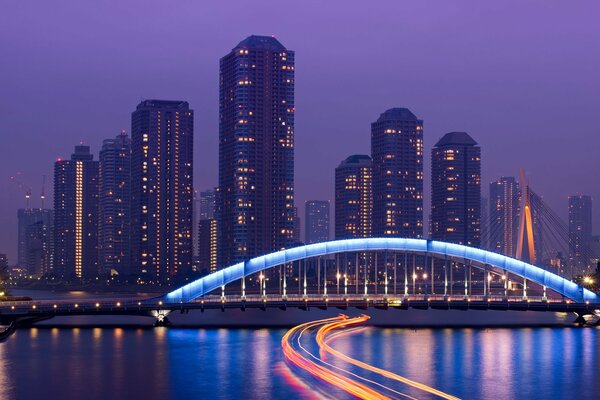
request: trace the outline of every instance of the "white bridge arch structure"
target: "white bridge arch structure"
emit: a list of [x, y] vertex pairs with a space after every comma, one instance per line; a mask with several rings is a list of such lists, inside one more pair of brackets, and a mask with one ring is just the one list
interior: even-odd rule
[[437, 241], [421, 239], [389, 238], [358, 238], [332, 241], [306, 245], [279, 251], [250, 259], [220, 270], [194, 281], [167, 294], [162, 298], [165, 303], [187, 303], [200, 298], [228, 284], [268, 269], [306, 259], [343, 253], [359, 253], [383, 251], [399, 252], [445, 259], [461, 260], [473, 266], [499, 275], [510, 274], [515, 275], [555, 292], [567, 299], [576, 302], [600, 303], [600, 296], [582, 286], [534, 265], [496, 253], [467, 246]]

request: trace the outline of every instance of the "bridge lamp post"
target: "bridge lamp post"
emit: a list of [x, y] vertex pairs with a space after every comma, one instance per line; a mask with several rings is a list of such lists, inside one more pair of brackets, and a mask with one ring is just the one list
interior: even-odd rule
[[348, 293], [348, 275], [346, 274], [344, 274], [344, 296], [346, 297]]
[[417, 274], [415, 273], [413, 273], [412, 278], [413, 294], [414, 296], [416, 293], [416, 284]]
[[260, 272], [259, 278], [259, 282], [262, 295], [263, 298], [267, 297], [266, 296], [266, 286], [265, 277], [262, 272], [261, 274]]
[[423, 273], [423, 278], [425, 285], [425, 295], [426, 297], [428, 292], [428, 288], [427, 281], [428, 275], [427, 273]]
[[487, 281], [487, 295], [491, 297], [491, 287], [492, 277], [491, 273], [488, 272]]
[[341, 276], [339, 272], [338, 272], [336, 276], [337, 282], [337, 293], [339, 296], [340, 284], [340, 280]]
[[503, 282], [504, 280], [504, 297], [506, 300], [508, 296], [507, 291], [507, 287], [508, 281], [505, 273], [504, 275], [503, 273], [502, 278]]

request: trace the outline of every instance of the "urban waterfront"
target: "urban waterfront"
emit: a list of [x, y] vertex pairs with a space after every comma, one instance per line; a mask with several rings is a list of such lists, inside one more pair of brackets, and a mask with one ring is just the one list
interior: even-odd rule
[[[286, 329], [205, 329], [97, 327], [89, 328], [61, 327], [36, 327], [19, 330], [10, 341], [0, 344], [0, 399], [48, 398], [80, 398], [95, 399], [118, 398], [286, 398], [344, 397], [342, 393], [333, 392], [286, 365], [281, 350], [281, 339]], [[557, 398], [597, 399], [593, 385], [600, 371], [600, 345], [597, 328], [573, 328], [423, 329], [395, 329], [368, 327], [353, 334], [341, 336], [333, 340], [333, 347], [353, 357], [428, 385], [453, 395], [467, 399]], [[396, 384], [395, 389], [419, 399], [434, 397]]]

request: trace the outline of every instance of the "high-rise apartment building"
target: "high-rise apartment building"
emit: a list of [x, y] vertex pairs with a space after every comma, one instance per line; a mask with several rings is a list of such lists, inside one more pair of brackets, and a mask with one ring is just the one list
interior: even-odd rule
[[312, 200], [310, 201], [306, 201], [305, 206], [305, 243], [308, 244], [324, 242], [329, 240], [329, 227], [330, 205], [329, 201], [317, 200]]
[[592, 198], [588, 195], [574, 195], [569, 197], [568, 201], [569, 251], [569, 262], [572, 273], [577, 274], [584, 272], [590, 265], [593, 254], [591, 253], [592, 243]]
[[129, 267], [130, 261], [131, 179], [131, 141], [126, 133], [123, 131], [113, 139], [104, 140], [99, 155], [99, 268], [102, 273], [109, 273], [113, 269], [122, 274], [126, 274], [138, 271], [131, 271]]
[[53, 210], [45, 209], [25, 208], [27, 209], [19, 209], [17, 213], [18, 219], [18, 266], [24, 268], [30, 275], [40, 276], [53, 271], [53, 245], [54, 241], [53, 220]]
[[372, 163], [371, 158], [367, 155], [351, 155], [339, 164], [335, 171], [335, 238], [339, 239], [368, 237], [372, 237], [372, 209], [373, 205], [372, 182]]
[[242, 41], [220, 60], [220, 115], [219, 138], [219, 184], [217, 212], [219, 265], [227, 266], [246, 259], [290, 246], [293, 240], [294, 224], [293, 214], [294, 200], [294, 52], [287, 49], [275, 38], [263, 36], [250, 36]]
[[436, 240], [465, 245], [479, 248], [481, 243], [481, 151], [475, 140], [465, 132], [452, 132], [443, 136], [436, 144], [432, 150], [431, 201], [431, 238]]
[[520, 192], [519, 185], [514, 177], [502, 177], [497, 180], [490, 183], [489, 190], [489, 219], [488, 227], [489, 249], [498, 253], [513, 257], [516, 255], [517, 237], [518, 232]]
[[293, 228], [294, 232], [292, 237], [293, 241], [293, 245], [296, 245], [302, 243], [301, 236], [301, 219], [299, 215], [298, 208], [294, 205], [293, 212], [293, 222], [294, 220]]
[[192, 266], [193, 238], [193, 112], [186, 101], [143, 100], [132, 114], [132, 118], [131, 221], [131, 266], [134, 271], [152, 274], [156, 280], [168, 281], [173, 275], [190, 271]]
[[202, 271], [214, 272], [218, 269], [217, 258], [217, 223], [215, 219], [201, 219], [198, 223], [198, 268]]
[[68, 278], [90, 279], [98, 275], [98, 161], [94, 161], [89, 146], [78, 145], [69, 160], [57, 160], [54, 165], [54, 268], [56, 273]]
[[195, 194], [194, 203], [194, 208], [193, 212], [194, 216], [193, 220], [194, 222], [193, 237], [195, 242], [194, 251], [194, 255], [198, 256], [200, 251], [199, 234], [200, 234], [198, 230], [200, 221], [210, 219], [214, 219], [216, 204], [216, 191], [211, 189], [205, 190]]
[[371, 124], [371, 147], [373, 167], [373, 235], [380, 237], [393, 237], [422, 238], [423, 231], [423, 121], [418, 119], [411, 111], [405, 108], [392, 108], [381, 114], [377, 121]]

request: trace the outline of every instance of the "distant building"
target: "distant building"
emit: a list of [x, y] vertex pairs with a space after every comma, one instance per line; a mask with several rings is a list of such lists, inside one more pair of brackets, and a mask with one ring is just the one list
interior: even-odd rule
[[577, 274], [584, 272], [590, 265], [593, 258], [592, 250], [592, 196], [584, 195], [569, 196], [568, 202], [569, 234], [569, 262], [572, 273]]
[[371, 158], [367, 155], [351, 155], [339, 164], [335, 171], [335, 238], [339, 239], [368, 237], [372, 237], [372, 210], [373, 206], [372, 183], [372, 163]]
[[294, 52], [287, 49], [274, 37], [253, 35], [243, 40], [220, 60], [219, 178], [218, 204], [217, 208], [219, 265], [229, 265], [263, 254], [289, 247], [293, 241], [294, 227], [293, 213], [294, 201]]
[[484, 249], [489, 249], [490, 244], [489, 231], [489, 199], [482, 196], [481, 199], [481, 247]]
[[109, 273], [113, 269], [123, 274], [135, 272], [130, 270], [130, 255], [131, 187], [131, 140], [123, 130], [116, 138], [104, 140], [99, 155], [99, 268], [102, 273]]
[[294, 205], [293, 212], [294, 229], [293, 236], [293, 243], [296, 244], [302, 243], [301, 236], [301, 219], [298, 212], [298, 208]]
[[202, 271], [214, 272], [218, 269], [217, 258], [217, 221], [214, 219], [203, 219], [199, 221], [198, 226], [198, 268]]
[[310, 201], [306, 201], [305, 206], [305, 243], [307, 244], [324, 242], [329, 240], [329, 225], [330, 205], [329, 201], [317, 200], [312, 200]]
[[497, 180], [490, 183], [489, 192], [489, 226], [488, 230], [489, 242], [489, 250], [512, 257], [516, 255], [517, 236], [519, 216], [520, 189], [515, 177], [502, 177]]
[[417, 238], [423, 237], [423, 121], [418, 119], [411, 111], [405, 108], [392, 108], [381, 114], [377, 121], [371, 124], [371, 145], [373, 168], [373, 235], [379, 237], [394, 237]]
[[138, 272], [151, 274], [156, 280], [167, 281], [175, 274], [190, 272], [192, 267], [193, 235], [193, 113], [186, 101], [143, 100], [132, 114], [132, 199], [131, 240], [132, 269]]
[[199, 236], [198, 229], [198, 225], [201, 220], [212, 219], [215, 217], [216, 200], [216, 190], [209, 189], [202, 191], [199, 193], [195, 193], [194, 200], [193, 219], [194, 223], [193, 227], [194, 249], [194, 255], [198, 257], [199, 245], [198, 240]]
[[48, 209], [40, 209], [28, 208], [26, 209], [19, 209], [17, 213], [18, 219], [18, 266], [25, 269], [30, 274], [39, 276], [53, 271], [53, 250], [54, 246], [53, 215], [53, 211]]
[[432, 239], [479, 248], [481, 243], [481, 151], [475, 140], [465, 132], [452, 132], [443, 136], [436, 144], [432, 150], [432, 159], [431, 229]]
[[98, 275], [98, 161], [94, 161], [89, 146], [77, 145], [70, 160], [58, 160], [54, 165], [54, 268], [56, 273], [67, 278], [91, 279]]

